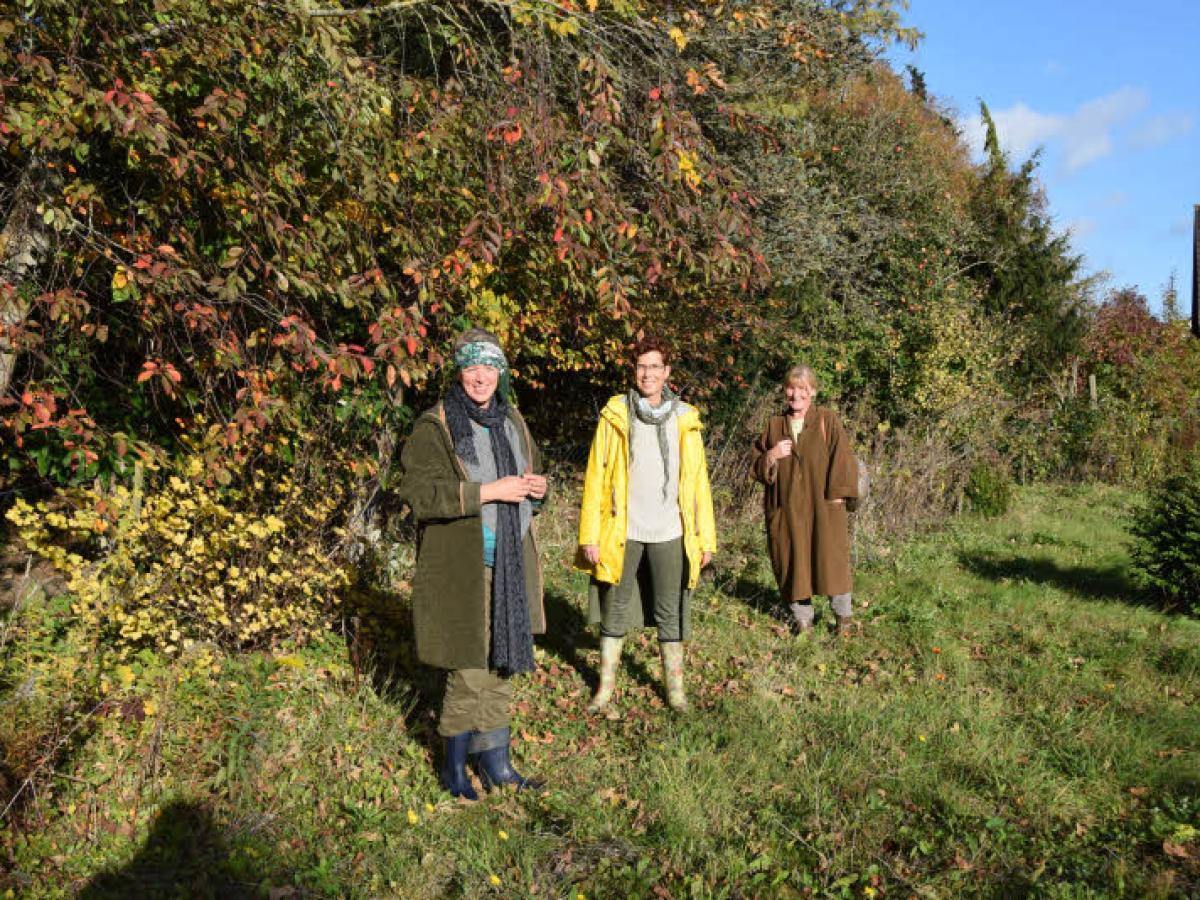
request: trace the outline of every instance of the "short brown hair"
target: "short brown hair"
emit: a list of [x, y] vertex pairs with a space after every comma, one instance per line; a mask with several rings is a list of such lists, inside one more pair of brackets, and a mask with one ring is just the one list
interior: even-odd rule
[[661, 336], [646, 333], [633, 347], [633, 361], [650, 352], [657, 352], [661, 355], [664, 365], [670, 365], [672, 354], [671, 345]]

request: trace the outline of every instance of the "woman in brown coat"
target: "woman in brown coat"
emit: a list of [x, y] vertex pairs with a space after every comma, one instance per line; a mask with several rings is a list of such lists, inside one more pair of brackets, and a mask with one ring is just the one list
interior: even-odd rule
[[764, 485], [764, 509], [770, 557], [783, 602], [789, 604], [800, 633], [811, 632], [814, 619], [813, 594], [829, 595], [836, 618], [838, 634], [849, 635], [852, 612], [852, 582], [846, 500], [858, 498], [857, 466], [846, 435], [836, 413], [813, 405], [819, 389], [814, 371], [801, 364], [788, 371], [783, 384], [786, 405], [783, 415], [772, 416], [753, 448], [752, 476]]

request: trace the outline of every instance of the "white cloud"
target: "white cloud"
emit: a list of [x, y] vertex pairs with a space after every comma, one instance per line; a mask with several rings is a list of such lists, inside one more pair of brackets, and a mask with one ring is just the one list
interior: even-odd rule
[[[991, 112], [1003, 148], [1013, 159], [1022, 160], [1041, 145], [1061, 151], [1064, 168], [1071, 175], [1114, 153], [1115, 145], [1114, 132], [1139, 114], [1148, 104], [1148, 96], [1143, 89], [1124, 87], [1112, 93], [1087, 102], [1068, 114], [1043, 113], [1020, 101], [1008, 108]], [[963, 120], [960, 125], [968, 142], [977, 155], [982, 150], [984, 131], [980, 116], [973, 116]]]
[[1081, 240], [1096, 231], [1098, 226], [1096, 220], [1089, 218], [1080, 218], [1072, 221], [1067, 225], [1067, 230], [1073, 240]]
[[1192, 131], [1196, 124], [1194, 116], [1187, 112], [1178, 111], [1155, 116], [1140, 127], [1132, 138], [1132, 144], [1139, 149], [1148, 149], [1162, 145], [1187, 135]]
[[1084, 104], [1070, 117], [1062, 133], [1062, 138], [1066, 155], [1065, 164], [1068, 172], [1073, 173], [1110, 154], [1114, 146], [1112, 135], [1113, 129], [1132, 118], [1144, 109], [1148, 102], [1148, 96], [1144, 90], [1126, 87], [1111, 94]]
[[1068, 122], [1063, 116], [1042, 114], [1030, 108], [1023, 103], [1017, 103], [1014, 107], [992, 113], [1003, 149], [1014, 157], [1024, 158], [1038, 146], [1060, 135]]

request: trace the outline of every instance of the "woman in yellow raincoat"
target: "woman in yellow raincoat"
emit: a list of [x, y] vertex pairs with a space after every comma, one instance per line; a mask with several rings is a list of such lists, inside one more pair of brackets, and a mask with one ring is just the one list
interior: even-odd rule
[[592, 576], [590, 621], [601, 623], [601, 667], [599, 688], [588, 709], [596, 713], [611, 701], [623, 639], [629, 628], [643, 625], [643, 597], [650, 601], [659, 636], [668, 701], [674, 710], [687, 709], [683, 678], [683, 641], [689, 637], [688, 599], [716, 548], [715, 524], [699, 412], [676, 397], [668, 387], [670, 351], [665, 341], [647, 336], [635, 348], [635, 390], [613, 396], [602, 410], [588, 461], [580, 519], [576, 567]]

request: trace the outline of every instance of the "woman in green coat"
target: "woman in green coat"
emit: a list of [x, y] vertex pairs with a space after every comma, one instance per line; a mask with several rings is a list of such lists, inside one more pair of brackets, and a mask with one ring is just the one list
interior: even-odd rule
[[420, 530], [413, 590], [414, 627], [418, 659], [426, 664], [448, 670], [439, 726], [446, 750], [440, 780], [453, 796], [478, 799], [465, 771], [468, 758], [475, 758], [483, 785], [515, 784], [518, 789], [538, 786], [514, 771], [509, 760], [511, 676], [534, 669], [532, 634], [545, 632], [541, 573], [532, 518], [547, 489], [546, 478], [539, 473], [539, 457], [524, 420], [497, 389], [509, 369], [497, 337], [481, 329], [471, 329], [458, 338], [455, 350], [456, 380], [442, 400], [418, 418], [402, 452], [399, 497], [409, 505]]

